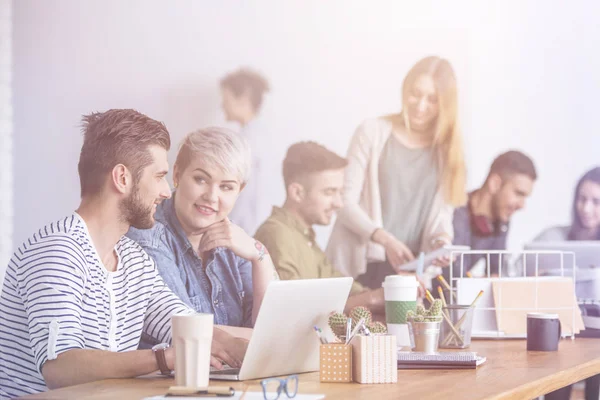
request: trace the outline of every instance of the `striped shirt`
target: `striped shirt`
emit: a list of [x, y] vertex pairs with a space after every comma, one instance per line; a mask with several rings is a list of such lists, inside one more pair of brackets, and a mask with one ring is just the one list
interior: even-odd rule
[[77, 213], [41, 229], [17, 249], [9, 263], [0, 299], [0, 398], [15, 397], [47, 390], [41, 370], [44, 363], [71, 349], [96, 349], [120, 352], [137, 349], [142, 332], [160, 342], [171, 342], [170, 318], [173, 314], [193, 312], [167, 288], [157, 272], [154, 262], [137, 243], [123, 236], [115, 247], [119, 259], [116, 271], [108, 272], [100, 260], [84, 221]]

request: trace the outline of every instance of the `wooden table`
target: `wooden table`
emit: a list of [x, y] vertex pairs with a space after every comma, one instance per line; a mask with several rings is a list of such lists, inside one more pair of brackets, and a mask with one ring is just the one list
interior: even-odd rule
[[[600, 373], [600, 340], [579, 338], [574, 341], [567, 339], [562, 340], [558, 352], [527, 352], [525, 340], [474, 341], [470, 349], [487, 357], [486, 363], [474, 370], [398, 370], [398, 384], [383, 384], [373, 385], [320, 383], [318, 373], [300, 374], [300, 393], [324, 393], [327, 399], [435, 399], [530, 399]], [[153, 377], [144, 377], [133, 379], [113, 379], [74, 386], [25, 397], [29, 399], [57, 399], [72, 398], [103, 399], [135, 399], [164, 394], [169, 386], [174, 385], [173, 378]], [[258, 381], [250, 381], [250, 391], [261, 391]], [[234, 383], [230, 385], [241, 390], [244, 384]], [[212, 382], [222, 386], [224, 382]]]

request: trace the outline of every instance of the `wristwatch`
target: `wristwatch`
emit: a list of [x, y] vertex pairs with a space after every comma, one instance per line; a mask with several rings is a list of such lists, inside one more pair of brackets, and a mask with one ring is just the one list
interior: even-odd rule
[[168, 368], [165, 354], [165, 350], [170, 347], [168, 343], [161, 343], [152, 347], [152, 350], [156, 358], [157, 363], [159, 368], [162, 375], [170, 375], [172, 371]]

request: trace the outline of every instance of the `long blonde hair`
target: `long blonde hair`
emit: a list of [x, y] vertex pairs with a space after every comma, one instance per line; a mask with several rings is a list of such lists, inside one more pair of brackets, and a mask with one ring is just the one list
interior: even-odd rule
[[[432, 78], [437, 92], [439, 108], [439, 112], [436, 123], [432, 145], [435, 151], [441, 177], [440, 184], [445, 201], [455, 206], [466, 204], [466, 171], [462, 138], [458, 122], [458, 115], [457, 84], [455, 74], [450, 63], [446, 60], [436, 56], [429, 56], [417, 62], [407, 74], [403, 82], [402, 96], [403, 104], [407, 104], [407, 99], [412, 88], [419, 76], [425, 74]], [[404, 114], [405, 127], [410, 130], [408, 119]]]

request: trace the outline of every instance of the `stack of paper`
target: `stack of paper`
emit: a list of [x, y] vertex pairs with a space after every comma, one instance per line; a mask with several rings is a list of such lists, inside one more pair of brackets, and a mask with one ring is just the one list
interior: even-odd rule
[[435, 354], [428, 354], [416, 352], [408, 352], [398, 351], [398, 369], [473, 369], [480, 365], [486, 361], [486, 357], [479, 356], [474, 352], [450, 352]]

